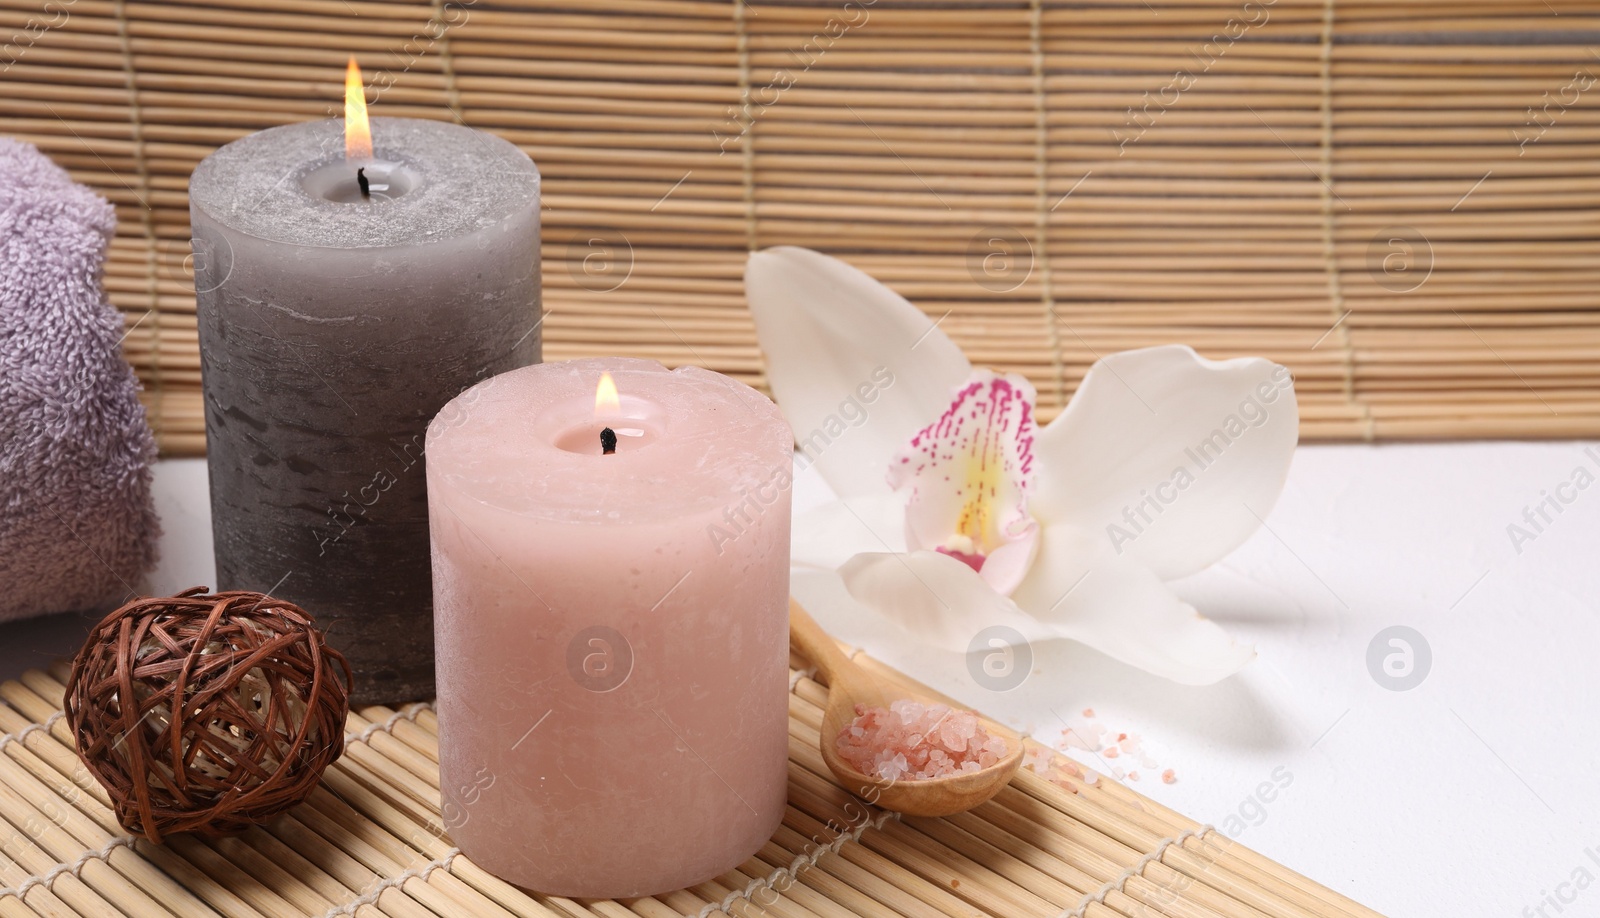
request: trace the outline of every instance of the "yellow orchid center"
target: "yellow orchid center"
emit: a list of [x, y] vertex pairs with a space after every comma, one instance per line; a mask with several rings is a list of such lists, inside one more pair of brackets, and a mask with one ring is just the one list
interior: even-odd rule
[[1033, 445], [1036, 429], [1033, 417], [1034, 390], [1024, 378], [976, 370], [937, 420], [917, 433], [891, 464], [888, 483], [897, 490], [908, 490], [907, 533], [911, 547], [938, 551], [966, 563], [988, 579], [992, 573], [1008, 583], [1011, 575], [989, 570], [991, 558], [1009, 546], [1031, 548], [1035, 526], [1025, 506], [1033, 475]]

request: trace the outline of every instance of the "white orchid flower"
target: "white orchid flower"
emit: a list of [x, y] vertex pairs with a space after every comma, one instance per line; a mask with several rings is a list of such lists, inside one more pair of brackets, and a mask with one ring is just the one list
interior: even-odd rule
[[1208, 361], [1186, 346], [1161, 346], [1112, 354], [1093, 364], [1067, 407], [1042, 431], [1034, 426], [1035, 389], [1023, 377], [973, 368], [959, 348], [913, 305], [857, 268], [803, 247], [778, 247], [751, 254], [744, 279], [773, 394], [797, 434], [799, 466], [813, 465], [838, 496], [836, 502], [795, 517], [792, 554], [796, 567], [837, 569], [853, 597], [931, 643], [964, 653], [981, 630], [1006, 625], [1017, 640], [1073, 639], [1152, 673], [1186, 684], [1211, 684], [1237, 671], [1255, 656], [1169, 590], [1164, 582], [1203, 570], [1255, 533], [1282, 490], [1298, 435], [1298, 407], [1287, 368], [1261, 358]]

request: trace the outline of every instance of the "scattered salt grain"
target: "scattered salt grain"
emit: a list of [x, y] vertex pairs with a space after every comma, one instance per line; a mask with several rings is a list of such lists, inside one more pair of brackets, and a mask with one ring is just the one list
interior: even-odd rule
[[1162, 774], [1162, 781], [1167, 784], [1175, 784], [1177, 780], [1174, 769], [1167, 769]]
[[841, 757], [859, 772], [889, 780], [919, 780], [978, 770], [997, 763], [1008, 753], [1005, 739], [988, 733], [972, 712], [954, 710], [943, 704], [924, 704], [908, 700], [895, 700], [887, 709], [857, 704], [855, 720], [837, 735], [837, 749]]
[[[1155, 756], [1145, 747], [1143, 739], [1138, 733], [1108, 729], [1105, 724], [1094, 721], [1095, 712], [1093, 708], [1083, 708], [1084, 721], [1072, 724], [1061, 730], [1061, 740], [1055, 746], [1059, 751], [1081, 750], [1095, 755], [1105, 767], [1104, 773], [1116, 780], [1138, 781], [1142, 772], [1148, 771], [1152, 775], [1160, 774], [1165, 783], [1176, 783], [1176, 776], [1171, 768], [1163, 772]], [[1118, 765], [1126, 765], [1130, 770], [1126, 771]], [[1084, 781], [1091, 786], [1094, 781]], [[1136, 766], [1140, 771], [1132, 771]], [[1173, 775], [1169, 781], [1167, 774]]]
[[1069, 728], [1062, 731], [1063, 741], [1063, 748], [1074, 748], [1097, 753], [1102, 746], [1097, 742], [1091, 744], [1079, 731]]
[[1037, 774], [1043, 776], [1047, 776], [1050, 770], [1052, 755], [1047, 749], [1036, 747], [1026, 750], [1023, 761], [1025, 767]]

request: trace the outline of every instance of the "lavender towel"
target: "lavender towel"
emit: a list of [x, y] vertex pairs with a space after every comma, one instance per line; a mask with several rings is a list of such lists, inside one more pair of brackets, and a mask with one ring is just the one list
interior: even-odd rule
[[139, 384], [120, 351], [124, 322], [105, 300], [100, 283], [104, 255], [115, 228], [115, 209], [28, 144], [0, 136], [0, 621], [56, 612], [89, 610], [124, 598], [153, 565], [159, 528], [151, 498], [149, 465], [155, 454], [153, 438], [138, 398]]

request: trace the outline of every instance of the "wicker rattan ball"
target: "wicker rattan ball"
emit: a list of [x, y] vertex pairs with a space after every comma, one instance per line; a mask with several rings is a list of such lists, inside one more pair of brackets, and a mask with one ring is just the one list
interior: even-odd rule
[[307, 613], [290, 603], [247, 590], [208, 594], [201, 586], [171, 597], [134, 600], [111, 614], [94, 629], [73, 663], [64, 708], [82, 760], [107, 791], [122, 826], [157, 843], [166, 835], [189, 831], [212, 837], [235, 833], [265, 821], [304, 800], [316, 786], [325, 768], [342, 754], [352, 674], [342, 655], [328, 646]]

